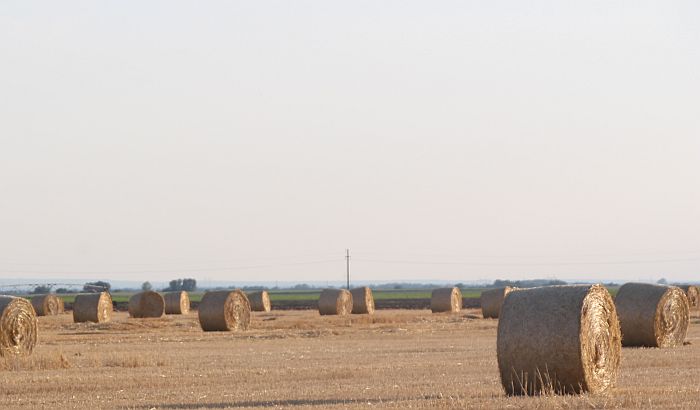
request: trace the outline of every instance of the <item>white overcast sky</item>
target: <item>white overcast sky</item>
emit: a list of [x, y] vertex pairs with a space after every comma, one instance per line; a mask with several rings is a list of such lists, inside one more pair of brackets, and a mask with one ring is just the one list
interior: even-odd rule
[[0, 2], [0, 277], [151, 280], [188, 276], [216, 281], [344, 280], [344, 248], [351, 248], [353, 278], [367, 280], [545, 278], [608, 280], [700, 280], [700, 28], [699, 3], [667, 1], [246, 1], [4, 1]]

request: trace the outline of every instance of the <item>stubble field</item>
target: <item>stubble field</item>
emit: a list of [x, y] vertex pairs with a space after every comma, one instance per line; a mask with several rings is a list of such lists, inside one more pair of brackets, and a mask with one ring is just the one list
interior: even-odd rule
[[507, 408], [700, 408], [700, 319], [694, 314], [685, 347], [671, 349], [623, 348], [621, 374], [613, 392], [601, 396], [505, 397], [500, 385], [496, 359], [496, 320], [483, 320], [479, 310], [465, 310], [458, 314], [433, 314], [425, 310], [380, 310], [373, 316], [323, 317], [314, 311], [277, 311], [254, 314], [251, 331], [202, 333], [195, 312], [184, 316], [169, 316], [158, 319], [130, 319], [127, 313], [115, 312], [110, 324], [73, 324], [71, 314], [40, 318], [39, 342], [32, 357], [2, 360], [0, 368], [1, 407], [9, 408], [133, 408], [137, 409], [242, 408]]

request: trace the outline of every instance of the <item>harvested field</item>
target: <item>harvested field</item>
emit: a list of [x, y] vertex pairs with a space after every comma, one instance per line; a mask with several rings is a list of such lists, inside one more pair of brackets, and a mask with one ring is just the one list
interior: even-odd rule
[[675, 349], [623, 348], [618, 382], [609, 394], [601, 396], [506, 397], [501, 386], [496, 358], [496, 320], [481, 320], [480, 310], [466, 309], [454, 315], [432, 315], [429, 310], [380, 310], [372, 316], [320, 316], [316, 311], [274, 311], [270, 313], [253, 313], [250, 330], [243, 332], [202, 332], [195, 315], [169, 316], [153, 319], [130, 319], [126, 312], [115, 312], [109, 323], [73, 323], [70, 313], [39, 318], [39, 341], [31, 357], [6, 359], [0, 366], [3, 405], [12, 408], [132, 408], [136, 409], [291, 408], [333, 409], [358, 408], [538, 408], [548, 407], [625, 408], [700, 408], [700, 387], [697, 383], [697, 364], [700, 360], [700, 318], [693, 314], [686, 345]]

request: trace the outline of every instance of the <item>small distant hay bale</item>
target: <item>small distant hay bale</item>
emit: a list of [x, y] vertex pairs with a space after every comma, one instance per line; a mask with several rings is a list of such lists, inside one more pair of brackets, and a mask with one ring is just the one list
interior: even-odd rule
[[480, 302], [482, 310], [482, 314], [484, 318], [498, 318], [500, 313], [501, 307], [506, 296], [512, 291], [518, 288], [508, 287], [493, 289], [482, 292], [480, 299]]
[[642, 283], [628, 283], [619, 288], [615, 301], [622, 332], [622, 346], [673, 347], [682, 345], [686, 337], [689, 321], [689, 308], [688, 299], [684, 291], [677, 287]]
[[319, 298], [318, 306], [320, 315], [346, 315], [351, 313], [353, 309], [353, 297], [350, 291], [343, 289], [324, 289]]
[[56, 315], [64, 312], [64, 307], [63, 300], [54, 294], [48, 294], [44, 295], [40, 295], [32, 297], [31, 303], [38, 317], [39, 316], [43, 316]]
[[248, 329], [251, 321], [251, 310], [249, 301], [245, 293], [240, 290], [231, 291], [226, 290], [218, 291], [206, 292], [201, 301], [198, 308], [198, 316], [200, 325], [204, 331], [221, 331], [244, 330]]
[[681, 285], [680, 288], [685, 292], [688, 299], [690, 309], [691, 308], [696, 308], [700, 306], [700, 289], [698, 286], [690, 285]]
[[271, 303], [269, 295], [266, 289], [258, 292], [253, 292], [247, 295], [250, 302], [252, 311], [265, 312], [271, 312]]
[[107, 322], [111, 320], [111, 314], [113, 310], [113, 306], [111, 297], [109, 293], [105, 291], [105, 292], [77, 295], [73, 304], [73, 314], [74, 322], [78, 323], [83, 322], [94, 322], [96, 323]]
[[451, 288], [439, 288], [432, 291], [431, 300], [431, 310], [433, 313], [446, 312], [459, 312], [462, 307], [462, 295], [460, 289], [456, 287]]
[[373, 314], [375, 310], [375, 306], [372, 291], [369, 287], [360, 287], [351, 290], [352, 299], [353, 303], [352, 308], [352, 314]]
[[572, 286], [553, 286], [518, 290], [509, 294], [502, 305], [497, 334], [497, 357], [502, 385], [508, 395], [570, 394], [587, 392], [598, 393], [608, 390], [615, 383], [619, 369], [621, 353], [621, 333], [614, 303], [606, 288], [601, 285], [576, 285]]
[[132, 295], [129, 300], [128, 307], [129, 314], [133, 318], [159, 318], [164, 314], [165, 308], [165, 304], [163, 296], [156, 292], [152, 291], [146, 291]]
[[38, 326], [38, 320], [34, 309], [31, 303], [27, 299], [10, 296], [0, 296], [0, 356], [25, 356], [31, 354], [37, 342]]
[[165, 310], [165, 314], [185, 314], [189, 313], [190, 309], [190, 301], [189, 297], [188, 292], [184, 291], [178, 291], [174, 292], [167, 292], [164, 294]]

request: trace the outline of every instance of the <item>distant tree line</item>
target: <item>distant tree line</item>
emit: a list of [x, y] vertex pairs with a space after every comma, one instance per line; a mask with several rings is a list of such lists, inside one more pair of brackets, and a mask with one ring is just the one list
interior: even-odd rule
[[179, 279], [171, 280], [168, 287], [163, 290], [165, 291], [186, 291], [191, 292], [197, 290], [197, 281], [192, 278], [186, 278], [184, 279]]
[[504, 287], [508, 286], [512, 287], [527, 288], [544, 286], [565, 285], [568, 283], [562, 280], [538, 279], [533, 280], [519, 280], [515, 281], [509, 280], [495, 280], [492, 286], [496, 288]]

